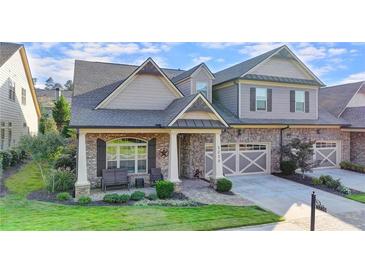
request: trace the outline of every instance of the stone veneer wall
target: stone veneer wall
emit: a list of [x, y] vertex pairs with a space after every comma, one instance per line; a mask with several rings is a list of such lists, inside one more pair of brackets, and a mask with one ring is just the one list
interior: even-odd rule
[[[100, 177], [97, 177], [97, 165], [96, 161], [97, 141], [98, 138], [103, 140], [107, 142], [114, 139], [126, 137], [133, 138], [138, 138], [143, 139], [147, 141], [151, 139], [156, 138], [156, 167], [160, 167], [165, 179], [168, 175], [168, 153], [166, 157], [161, 155], [160, 151], [164, 150], [168, 151], [169, 147], [169, 134], [165, 133], [138, 133], [134, 134], [130, 133], [121, 134], [101, 133], [87, 133], [86, 136], [86, 141], [87, 171], [88, 179], [91, 183], [92, 187], [100, 186]], [[148, 184], [149, 176], [147, 175], [133, 175], [129, 177], [132, 182], [135, 177], [144, 177]]]
[[365, 132], [351, 132], [350, 135], [350, 141], [351, 147], [350, 160], [355, 163], [363, 165], [365, 165]]

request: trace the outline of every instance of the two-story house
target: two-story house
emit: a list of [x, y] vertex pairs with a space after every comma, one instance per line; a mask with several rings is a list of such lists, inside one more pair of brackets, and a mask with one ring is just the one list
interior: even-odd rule
[[76, 196], [89, 193], [91, 187], [98, 187], [103, 168], [128, 168], [130, 181], [142, 176], [148, 182], [150, 168], [159, 167], [166, 178], [174, 182], [179, 186], [180, 179], [198, 176], [208, 178], [213, 182], [224, 176], [268, 173], [279, 171], [281, 148], [293, 138], [316, 141], [314, 146], [315, 156], [321, 168], [338, 166], [340, 160], [350, 160], [350, 133], [341, 130], [348, 122], [319, 107], [319, 89], [324, 85], [291, 51], [286, 45], [213, 74], [204, 63], [186, 71], [160, 68], [151, 58], [147, 59], [141, 66], [81, 61], [75, 61], [74, 87], [71, 126], [78, 129], [78, 172], [76, 186]]
[[0, 42], [0, 47], [0, 150], [7, 149], [16, 145], [22, 135], [29, 134], [37, 134], [38, 130], [38, 123], [40, 116], [40, 111], [36, 96], [31, 73], [24, 46], [19, 44], [7, 43]]

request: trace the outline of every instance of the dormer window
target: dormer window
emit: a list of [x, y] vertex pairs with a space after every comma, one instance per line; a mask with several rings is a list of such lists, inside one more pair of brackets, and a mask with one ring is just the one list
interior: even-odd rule
[[259, 111], [266, 111], [267, 109], [267, 89], [263, 88], [256, 88], [256, 110]]
[[206, 82], [197, 82], [196, 85], [196, 90], [197, 94], [199, 92], [203, 94], [207, 99], [208, 97], [208, 83]]
[[295, 112], [304, 112], [305, 108], [305, 92], [303, 91], [295, 91]]

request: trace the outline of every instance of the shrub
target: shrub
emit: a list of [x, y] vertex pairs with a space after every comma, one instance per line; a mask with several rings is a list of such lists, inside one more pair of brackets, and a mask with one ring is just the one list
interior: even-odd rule
[[0, 159], [2, 163], [2, 168], [5, 169], [9, 167], [10, 165], [11, 167], [12, 158], [12, 154], [8, 151], [0, 151]]
[[131, 196], [127, 194], [121, 194], [119, 197], [120, 202], [122, 203], [126, 203], [130, 200]]
[[291, 160], [286, 160], [288, 161], [281, 161], [280, 166], [280, 168], [283, 174], [286, 175], [290, 175], [294, 174], [297, 167], [295, 162]]
[[174, 185], [172, 182], [165, 180], [158, 180], [156, 184], [156, 192], [159, 199], [166, 199], [171, 198], [172, 195], [174, 191]]
[[9, 150], [10, 155], [11, 153], [11, 160], [10, 165], [12, 166], [16, 165], [20, 162], [20, 158], [18, 153], [15, 149], [10, 149], [12, 150]]
[[134, 205], [139, 206], [164, 206], [183, 207], [193, 207], [201, 205], [197, 202], [192, 200], [172, 200], [166, 199], [168, 200], [142, 200], [135, 203]]
[[342, 185], [341, 185], [337, 187], [336, 190], [337, 191], [345, 195], [349, 195], [351, 194], [351, 190], [349, 188]]
[[340, 163], [340, 167], [343, 169], [354, 171], [362, 173], [365, 173], [365, 166], [359, 164], [348, 162], [350, 161], [343, 161]]
[[56, 170], [52, 172], [47, 177], [46, 183], [47, 181], [47, 189], [51, 192], [59, 192], [72, 190], [76, 181], [76, 176], [72, 172], [65, 170]]
[[312, 184], [315, 185], [320, 185], [321, 184], [321, 180], [318, 178], [314, 177], [313, 179], [312, 177]]
[[330, 188], [336, 190], [341, 184], [340, 179], [335, 179], [328, 175], [321, 175], [319, 178], [320, 182]]
[[217, 182], [216, 190], [219, 192], [227, 192], [231, 190], [232, 186], [232, 182], [229, 180], [225, 178], [221, 178], [223, 179], [219, 179]]
[[120, 196], [116, 193], [112, 193], [114, 194], [108, 194], [104, 195], [103, 200], [104, 202], [109, 203], [118, 203], [122, 202], [120, 200]]
[[90, 197], [86, 196], [80, 196], [78, 200], [78, 204], [82, 205], [86, 205], [90, 203], [92, 202], [90, 201], [92, 201]]
[[63, 201], [67, 201], [71, 199], [72, 198], [70, 194], [67, 192], [60, 192], [62, 193], [58, 193], [56, 197], [58, 200]]
[[74, 170], [76, 166], [76, 158], [69, 154], [63, 154], [55, 161], [54, 168], [57, 169], [65, 169]]
[[145, 197], [149, 200], [152, 201], [159, 199], [158, 198], [158, 197], [156, 193], [151, 193]]
[[136, 191], [132, 193], [130, 197], [131, 200], [138, 201], [144, 199], [145, 195], [145, 193], [140, 191]]

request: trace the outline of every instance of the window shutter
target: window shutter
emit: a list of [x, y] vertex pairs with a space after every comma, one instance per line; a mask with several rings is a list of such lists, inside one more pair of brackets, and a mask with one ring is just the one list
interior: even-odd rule
[[250, 89], [250, 111], [256, 111], [256, 88], [252, 87]]
[[105, 141], [101, 139], [97, 139], [97, 177], [101, 177], [102, 175], [102, 169], [105, 169], [106, 167], [106, 143]]
[[309, 113], [309, 92], [307, 91], [305, 91], [305, 112], [308, 113]]
[[270, 112], [272, 111], [272, 89], [267, 89], [267, 111]]
[[295, 112], [295, 90], [290, 90], [290, 112]]
[[155, 168], [156, 166], [156, 138], [155, 138], [148, 141], [148, 166], [149, 174], [151, 168]]

